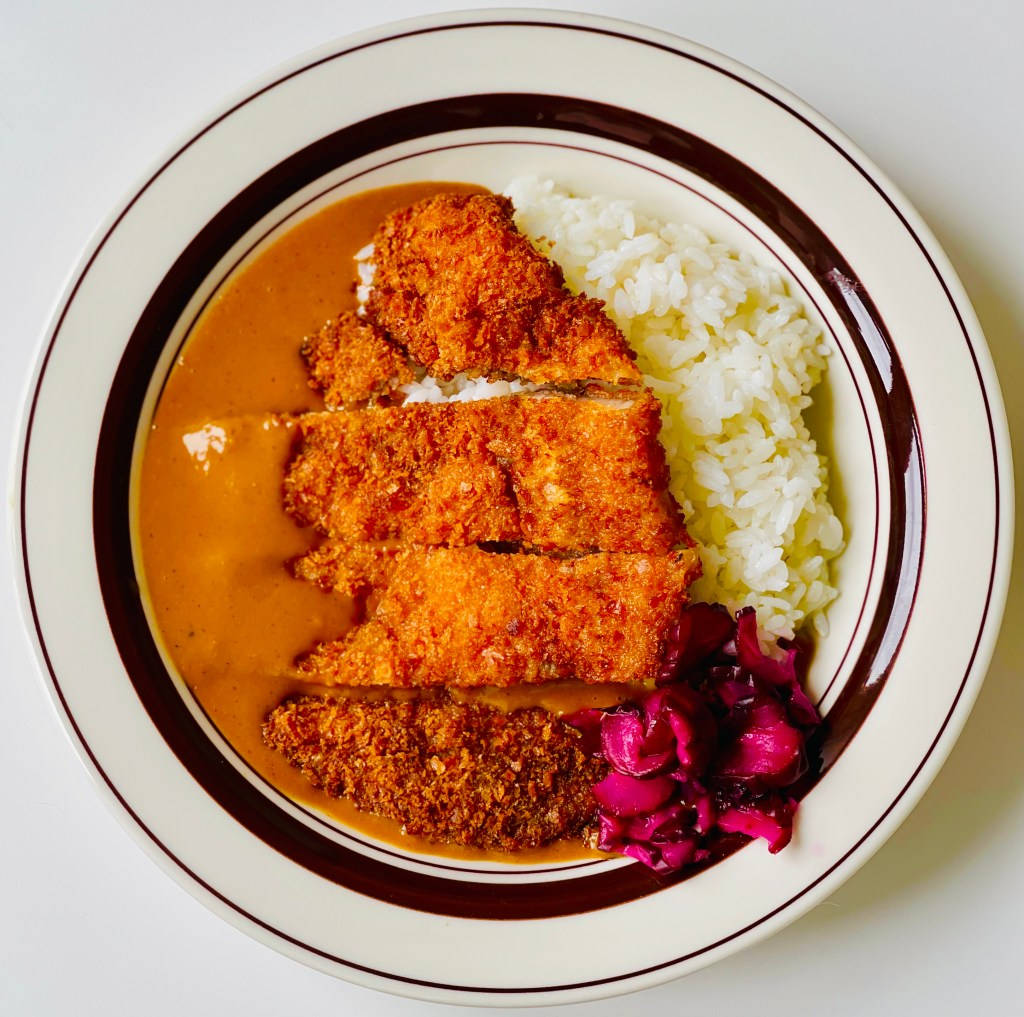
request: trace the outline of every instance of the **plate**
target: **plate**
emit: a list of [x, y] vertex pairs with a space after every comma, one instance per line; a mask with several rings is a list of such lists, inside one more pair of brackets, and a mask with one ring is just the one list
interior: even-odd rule
[[[847, 139], [803, 103], [747, 68], [687, 41], [641, 27], [585, 15], [505, 11], [450, 14], [391, 25], [331, 44], [267, 75], [186, 136], [98, 232], [57, 307], [28, 387], [18, 454], [16, 544], [26, 622], [58, 714], [98, 787], [142, 846], [180, 883], [231, 923], [287, 955], [362, 985], [429, 1000], [506, 1006], [576, 1002], [649, 986], [694, 970], [773, 933], [836, 889], [892, 834], [931, 782], [967, 717], [990, 657], [1007, 588], [1012, 517], [1007, 429], [991, 361], [975, 317], [947, 259], [910, 205]], [[226, 275], [293, 223], [351, 192], [414, 179], [468, 179], [496, 188], [524, 172], [551, 177], [574, 190], [625, 196], [663, 218], [687, 220], [777, 266], [811, 310], [834, 353], [823, 400], [829, 411], [820, 432], [833, 458], [850, 543], [837, 574], [841, 591], [808, 679], [828, 718], [823, 773], [802, 802], [794, 844], [774, 858], [755, 843], [690, 878], [662, 881], [623, 859], [547, 866], [471, 865], [401, 851], [350, 832], [280, 796], [251, 772], [211, 726], [159, 649], [148, 624], [131, 528], [138, 457], [161, 387], [192, 322]]]

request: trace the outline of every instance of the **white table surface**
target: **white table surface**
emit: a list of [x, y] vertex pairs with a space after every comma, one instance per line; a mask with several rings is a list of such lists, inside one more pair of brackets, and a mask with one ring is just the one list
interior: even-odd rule
[[[361, 6], [341, 0], [178, 0], [152, 4], [130, 0], [0, 0], [0, 395], [5, 465], [24, 376], [57, 294], [94, 227], [171, 141], [218, 101], [267, 68], [324, 41], [380, 22], [446, 8], [423, 0], [385, 0]], [[1024, 133], [1022, 129], [1024, 5], [1014, 0], [860, 0], [855, 4], [808, 0], [629, 0], [580, 4], [564, 0], [558, 5], [647, 22], [723, 51], [781, 82], [835, 121], [894, 179], [929, 222], [960, 272], [992, 346], [1020, 456], [1024, 456], [1024, 199]], [[1003, 633], [981, 698], [950, 760], [916, 811], [877, 856], [830, 899], [776, 937], [694, 976], [632, 997], [572, 1008], [590, 1017], [641, 1012], [722, 1017], [894, 1014], [1024, 1014], [1020, 984], [1024, 912], [1024, 548], [1019, 551]], [[0, 1015], [288, 1015], [293, 1014], [424, 1015], [459, 1011], [371, 993], [315, 972], [258, 945], [204, 909], [144, 856], [100, 801], [60, 728], [33, 667], [17, 613], [5, 543], [0, 588], [3, 701], [0, 771], [5, 774], [0, 842]]]

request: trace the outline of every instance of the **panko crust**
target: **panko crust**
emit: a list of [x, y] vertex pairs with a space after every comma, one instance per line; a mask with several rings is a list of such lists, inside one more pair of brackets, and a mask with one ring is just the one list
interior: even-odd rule
[[509, 851], [538, 847], [560, 838], [579, 837], [596, 809], [590, 788], [604, 776], [604, 763], [585, 754], [579, 732], [540, 707], [506, 713], [489, 706], [453, 702], [447, 698], [379, 701], [334, 700], [324, 697], [300, 697], [283, 702], [267, 716], [262, 732], [265, 744], [283, 754], [318, 789], [353, 802], [361, 810], [400, 822], [404, 832], [448, 844]]
[[660, 413], [655, 397], [644, 393], [628, 400], [572, 397], [562, 395], [520, 396], [466, 403], [418, 404], [342, 413], [310, 413], [298, 418], [298, 442], [284, 479], [285, 507], [300, 524], [315, 526], [323, 535], [347, 542], [395, 539], [428, 545], [459, 546], [482, 542], [520, 542], [533, 548], [555, 550], [664, 550], [689, 541], [678, 505], [668, 491], [668, 468], [658, 437]]
[[340, 409], [381, 396], [398, 386], [414, 381], [414, 375], [405, 355], [391, 343], [380, 327], [350, 311], [344, 311], [325, 323], [319, 331], [305, 340], [300, 352], [309, 370], [309, 386], [323, 396], [325, 404], [329, 409]]
[[388, 215], [374, 236], [374, 277], [366, 311], [433, 376], [449, 379], [456, 374], [516, 376], [533, 382], [561, 384], [591, 379], [618, 384], [637, 384], [642, 380], [624, 336], [604, 312], [601, 302], [581, 294], [573, 296], [565, 287], [562, 270], [536, 250], [514, 225], [512, 201], [494, 194], [440, 194]]
[[[299, 662], [299, 676], [323, 684], [402, 687], [500, 687], [574, 679], [590, 684], [651, 682], [659, 672], [668, 635], [688, 600], [687, 589], [700, 572], [699, 556], [691, 549], [665, 554], [600, 553], [562, 559], [545, 555], [492, 553], [476, 548], [408, 548], [372, 562], [379, 600], [372, 616], [341, 639], [319, 645]], [[315, 550], [303, 560], [303, 574], [327, 588], [352, 589], [352, 576], [364, 566], [363, 557], [328, 548]]]

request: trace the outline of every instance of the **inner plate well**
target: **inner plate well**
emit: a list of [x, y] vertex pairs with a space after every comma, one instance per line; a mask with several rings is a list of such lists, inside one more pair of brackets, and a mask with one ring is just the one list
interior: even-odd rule
[[[693, 223], [717, 240], [750, 253], [782, 274], [833, 352], [826, 377], [814, 394], [823, 409], [816, 417], [816, 437], [831, 459], [831, 477], [876, 475], [886, 464], [875, 462], [874, 420], [858, 387], [867, 384], [845, 327], [808, 270], [779, 237], [720, 189], [683, 169], [615, 143], [596, 139], [581, 140], [562, 131], [492, 130], [455, 132], [401, 145], [348, 164], [316, 180], [263, 216], [230, 248], [200, 285], [170, 332], [145, 397], [136, 440], [132, 472], [133, 554], [147, 616], [168, 674], [197, 724], [241, 775], [279, 808], [351, 849], [392, 864], [443, 872], [447, 878], [461, 878], [460, 873], [508, 882], [584, 876], [596, 865], [617, 867], [629, 863], [617, 858], [544, 864], [460, 860], [408, 851], [347, 828], [332, 818], [282, 795], [237, 754], [192, 695], [161, 639], [147, 592], [137, 534], [138, 465], [159, 395], [198, 318], [224, 284], [296, 224], [333, 203], [359, 191], [417, 180], [465, 180], [499, 191], [514, 177], [528, 175], [550, 178], [573, 193], [634, 199], [638, 209], [666, 220]], [[841, 596], [829, 609], [830, 636], [817, 640], [808, 686], [826, 711], [836, 699], [862, 643], [866, 606], [876, 594], [880, 571], [874, 568], [884, 536], [878, 481], [873, 485], [856, 484], [843, 491], [842, 518], [848, 544], [839, 565]]]

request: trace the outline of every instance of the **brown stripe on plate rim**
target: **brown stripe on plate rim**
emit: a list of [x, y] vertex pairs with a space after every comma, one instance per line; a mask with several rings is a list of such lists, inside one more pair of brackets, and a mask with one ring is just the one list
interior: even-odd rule
[[[582, 146], [554, 142], [504, 139], [489, 139], [481, 142], [469, 142], [428, 148], [382, 162], [336, 182], [320, 191], [267, 226], [220, 274], [206, 299], [189, 321], [160, 386], [161, 394], [180, 354], [187, 343], [196, 324], [223, 284], [246, 259], [281, 225], [295, 219], [303, 210], [344, 185], [388, 166], [438, 152], [495, 145], [530, 145], [571, 150], [624, 163], [664, 179], [694, 194], [717, 209], [767, 248], [793, 279], [797, 275], [771, 242], [708, 195], [703, 194], [684, 182], [640, 162]], [[865, 422], [870, 447], [874, 490], [874, 512], [870, 562], [864, 593], [847, 647], [817, 702], [820, 706], [836, 681], [856, 640], [865, 611], [877, 558], [880, 496], [875, 444], [863, 395], [853, 376], [849, 356], [813, 294], [805, 293], [832, 338], [850, 373]], [[350, 831], [344, 829], [297, 801], [289, 799], [289, 804], [313, 822], [351, 842], [398, 859], [409, 859], [422, 866], [445, 870], [488, 875], [495, 879], [503, 874], [499, 871], [444, 863], [427, 856], [414, 856], [373, 843]], [[553, 866], [516, 866], [506, 873], [514, 878], [529, 874], [573, 872], [604, 863], [605, 859], [591, 859], [572, 864]], [[270, 782], [232, 749], [232, 761], [271, 794], [282, 794]], [[186, 686], [182, 692], [227, 745], [231, 744], [203, 705]]]
[[[202, 786], [245, 826], [293, 860], [352, 889], [405, 906], [468, 917], [526, 918], [579, 912], [620, 903], [663, 888], [693, 874], [659, 879], [636, 866], [599, 868], [595, 874], [552, 884], [515, 883], [515, 894], [499, 903], [489, 899], [497, 884], [446, 880], [373, 862], [308, 828], [257, 791], [203, 735], [165, 670], [138, 597], [128, 524], [128, 482], [141, 403], [166, 340], [189, 300], [220, 259], [247, 230], [298, 190], [349, 161], [398, 142], [470, 127], [540, 126], [605, 138], [643, 148], [700, 176], [741, 203], [789, 246], [833, 298], [835, 310], [848, 328], [871, 383], [886, 443], [912, 477], [921, 475], [912, 402], [895, 350], [866, 292], [856, 291], [872, 330], [868, 336], [841, 291], [826, 284], [836, 270], [858, 287], [853, 270], [830, 241], [788, 198], [748, 167], [702, 139], [633, 111], [576, 98], [525, 94], [491, 94], [444, 99], [393, 110], [338, 130], [286, 159], [252, 183], [223, 208], [185, 249], [156, 289], [127, 344], [111, 388], [98, 445], [94, 491], [94, 533], [100, 582], [114, 637], [141, 700], [170, 747]], [[907, 559], [899, 537], [906, 531], [923, 532], [923, 500], [908, 497], [891, 477], [892, 524], [885, 566], [886, 581], [861, 655], [823, 730], [821, 752], [827, 769], [849, 741], [882, 688], [893, 657], [876, 660], [880, 647], [894, 655], [899, 645], [885, 638], [895, 619], [900, 633], [916, 587], [919, 559]], [[722, 837], [714, 846], [713, 859], [738, 847], [739, 838]], [[884, 356], [884, 372], [874, 359]]]
[[101, 777], [137, 824], [177, 867], [202, 884], [196, 875], [146, 828], [123, 799], [84, 740], [68, 707], [49, 656], [33, 595], [25, 525], [25, 488], [32, 429], [42, 379], [68, 310], [93, 262], [115, 229], [150, 185], [179, 155], [224, 118], [284, 80], [357, 49], [427, 32], [509, 24], [597, 33], [662, 50], [726, 76], [757, 93], [802, 122], [855, 168], [902, 222], [936, 276], [957, 319], [974, 365], [986, 413], [994, 472], [996, 521], [987, 595], [968, 666], [940, 729], [917, 769], [872, 827], [839, 859], [815, 881], [772, 912], [727, 937], [690, 954], [644, 969], [572, 985], [537, 987], [495, 988], [439, 984], [370, 969], [339, 957], [333, 957], [270, 927], [210, 887], [206, 887], [236, 912], [282, 939], [345, 966], [408, 984], [419, 984], [472, 993], [492, 994], [548, 992], [618, 982], [678, 964], [745, 933], [796, 902], [844, 863], [888, 816], [911, 787], [944, 733], [962, 696], [979, 649], [992, 598], [999, 547], [999, 466], [992, 412], [971, 338], [950, 290], [921, 238], [871, 174], [829, 135], [786, 102], [744, 78], [705, 59], [672, 46], [602, 27], [522, 20], [518, 21], [477, 21], [402, 32], [338, 52], [289, 73], [248, 96], [207, 125], [176, 151], [127, 203], [97, 245], [76, 280], [57, 319], [43, 355], [36, 384], [29, 403], [21, 468], [20, 511], [22, 555], [28, 601], [41, 651], [52, 684], [70, 724]]

